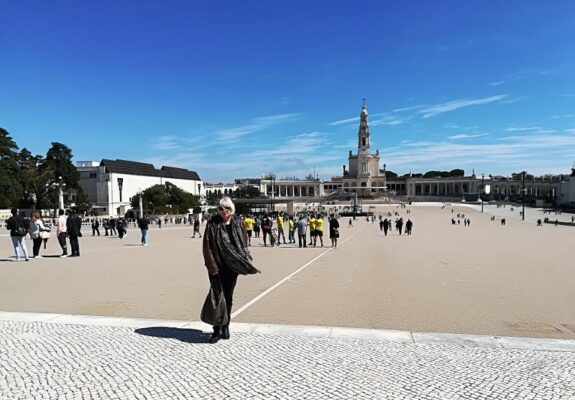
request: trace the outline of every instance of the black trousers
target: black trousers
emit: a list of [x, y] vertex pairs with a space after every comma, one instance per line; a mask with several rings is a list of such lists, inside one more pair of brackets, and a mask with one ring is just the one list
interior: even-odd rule
[[[228, 268], [226, 266], [222, 266], [219, 271], [219, 276], [222, 286], [226, 303], [228, 314], [231, 320], [231, 312], [233, 304], [233, 296], [235, 288], [237, 282], [238, 274], [232, 271]], [[219, 327], [214, 327], [215, 330]]]
[[307, 247], [306, 244], [306, 234], [300, 235], [302, 234], [298, 234], [299, 243], [299, 247]]
[[39, 251], [43, 240], [42, 238], [34, 238], [33, 241], [33, 256], [35, 257], [39, 255]]
[[71, 255], [74, 256], [80, 256], [79, 245], [78, 236], [72, 235], [69, 236], [69, 237], [71, 248]]
[[63, 251], [63, 255], [67, 255], [67, 241], [66, 243], [67, 234], [65, 233], [60, 233], [58, 236], [58, 241]]

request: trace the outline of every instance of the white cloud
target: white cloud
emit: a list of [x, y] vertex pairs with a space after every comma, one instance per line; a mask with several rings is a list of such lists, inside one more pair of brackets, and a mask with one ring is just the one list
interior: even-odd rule
[[488, 85], [496, 87], [497, 86], [504, 84], [506, 81], [502, 80], [504, 81], [497, 81], [489, 82]]
[[541, 129], [543, 128], [539, 127], [535, 126], [537, 127], [514, 127], [508, 128], [505, 130], [506, 132], [519, 131], [536, 131]]
[[360, 118], [358, 117], [352, 117], [354, 118], [349, 118], [341, 120], [335, 121], [328, 124], [331, 126], [336, 126], [359, 121]]
[[420, 105], [412, 106], [409, 107], [399, 108], [394, 109], [393, 112], [400, 112], [411, 111], [420, 109], [424, 107], [428, 107], [428, 105], [424, 104]]
[[218, 139], [225, 141], [233, 141], [239, 138], [253, 133], [258, 132], [277, 124], [291, 120], [299, 114], [291, 113], [293, 114], [284, 114], [254, 118], [249, 124], [240, 127], [221, 130], [216, 132], [215, 134]]
[[448, 139], [453, 140], [465, 139], [477, 137], [485, 136], [488, 134], [458, 134], [454, 135], [448, 136]]
[[454, 100], [450, 101], [440, 104], [428, 106], [418, 111], [418, 113], [423, 114], [423, 118], [427, 118], [443, 113], [474, 105], [482, 105], [497, 102], [509, 96], [506, 94], [503, 95], [498, 95], [480, 99], [471, 99], [467, 98]]
[[468, 169], [480, 167], [487, 173], [500, 173], [507, 169], [507, 173], [516, 169], [527, 169], [531, 172], [537, 169], [548, 173], [568, 170], [572, 162], [572, 155], [575, 150], [575, 130], [566, 130], [563, 134], [553, 133], [534, 134], [501, 138], [498, 143], [481, 144], [453, 142], [431, 142], [427, 141], [402, 143], [399, 149], [386, 149], [381, 153], [381, 157], [393, 171], [403, 168], [424, 171], [432, 169], [444, 169], [461, 168]]

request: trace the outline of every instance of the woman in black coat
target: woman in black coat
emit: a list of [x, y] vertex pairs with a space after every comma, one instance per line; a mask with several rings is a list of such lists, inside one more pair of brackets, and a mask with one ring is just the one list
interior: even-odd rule
[[337, 241], [339, 237], [339, 223], [336, 217], [335, 216], [331, 216], [329, 220], [329, 225], [330, 237], [332, 245], [332, 247], [337, 247]]
[[224, 197], [219, 201], [218, 214], [211, 217], [206, 226], [203, 242], [203, 252], [205, 264], [208, 271], [212, 287], [217, 286], [222, 289], [227, 308], [228, 323], [221, 326], [213, 325], [213, 333], [210, 339], [210, 343], [215, 343], [222, 339], [230, 339], [229, 322], [233, 301], [233, 295], [238, 275], [254, 274], [259, 272], [251, 262], [252, 258], [249, 250], [247, 234], [243, 221], [239, 218], [234, 216], [235, 212], [235, 205], [229, 197]]

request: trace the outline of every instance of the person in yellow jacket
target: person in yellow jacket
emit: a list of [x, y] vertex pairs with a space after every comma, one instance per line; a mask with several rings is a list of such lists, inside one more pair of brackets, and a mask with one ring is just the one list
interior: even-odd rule
[[314, 244], [315, 242], [315, 234], [316, 234], [315, 230], [316, 222], [315, 215], [313, 214], [311, 214], [309, 218], [309, 222], [308, 222], [310, 233], [310, 242], [309, 244], [310, 246]]
[[248, 246], [251, 246], [251, 241], [252, 233], [255, 221], [250, 214], [244, 220], [244, 224], [247, 232], [248, 240]]
[[318, 237], [319, 238], [321, 245], [322, 248], [323, 246], [323, 239], [324, 221], [322, 216], [318, 215], [316, 219], [315, 220], [315, 231], [316, 233], [314, 239], [314, 248], [316, 245]]
[[284, 229], [284, 218], [283, 213], [279, 213], [277, 217], [277, 222], [278, 236], [277, 238], [278, 242], [278, 246], [280, 242], [280, 238], [283, 238], [283, 244], [286, 244]]
[[295, 243], [295, 233], [296, 225], [292, 215], [289, 217], [288, 226], [288, 239], [289, 243]]

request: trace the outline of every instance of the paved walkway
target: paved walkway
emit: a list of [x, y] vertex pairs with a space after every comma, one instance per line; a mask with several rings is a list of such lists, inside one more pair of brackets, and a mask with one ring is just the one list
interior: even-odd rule
[[232, 323], [232, 339], [213, 345], [206, 344], [208, 326], [198, 322], [151, 320], [124, 318], [0, 312], [0, 399], [178, 399], [182, 398], [223, 399], [491, 399], [575, 399], [575, 341], [565, 340], [472, 336], [358, 329]]

